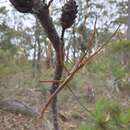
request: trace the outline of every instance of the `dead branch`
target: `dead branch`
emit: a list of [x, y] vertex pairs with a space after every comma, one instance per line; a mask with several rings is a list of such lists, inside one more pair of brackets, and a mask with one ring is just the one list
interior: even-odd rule
[[79, 99], [71, 87], [67, 85], [68, 90], [70, 91], [75, 98], [76, 100], [83, 109], [89, 113], [94, 117], [95, 117], [94, 113], [92, 112], [81, 102], [80, 101]]
[[53, 1], [54, 0], [50, 0], [47, 6], [49, 8]]
[[99, 49], [98, 48], [96, 52], [92, 54], [88, 57], [87, 57], [83, 55], [83, 58], [80, 59], [82, 59], [80, 63], [79, 64], [79, 65], [74, 66], [71, 71], [70, 74], [71, 75], [68, 75], [65, 79], [63, 83], [61, 83], [61, 84], [56, 90], [49, 98], [47, 102], [43, 108], [41, 112], [41, 114], [40, 118], [42, 118], [45, 111], [53, 99], [65, 86], [73, 77], [84, 65], [88, 63], [98, 54], [99, 54], [99, 53], [111, 40], [115, 35], [120, 27], [120, 24], [116, 30], [109, 39], [110, 40], [106, 41]]
[[37, 117], [38, 117], [39, 113], [33, 109], [29, 106], [17, 100], [4, 100], [0, 101], [0, 109], [4, 111], [10, 112], [16, 114], [21, 114], [26, 116]]
[[61, 83], [63, 81], [61, 80], [42, 80], [38, 82], [45, 83]]

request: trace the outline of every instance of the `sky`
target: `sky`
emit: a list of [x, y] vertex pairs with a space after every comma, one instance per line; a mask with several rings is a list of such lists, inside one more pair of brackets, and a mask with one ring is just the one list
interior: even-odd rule
[[[32, 15], [28, 14], [24, 14], [20, 13], [17, 11], [13, 11], [11, 10], [15, 10], [9, 1], [10, 0], [0, 0], [0, 6], [4, 6], [9, 10], [8, 17], [9, 17], [8, 24], [9, 25], [16, 29], [17, 30], [19, 23], [23, 23], [21, 24], [23, 28], [26, 27], [33, 27], [31, 26], [35, 24], [35, 17]], [[109, 0], [105, 1], [106, 0], [91, 0], [95, 2], [99, 1], [97, 2], [99, 3], [103, 3], [105, 7], [105, 9], [106, 9], [111, 13], [113, 12], [111, 11], [116, 11], [116, 6], [112, 6], [112, 7], [107, 4]], [[62, 6], [63, 2], [62, 1], [64, 0], [54, 0], [53, 5], [53, 7], [58, 8]], [[109, 20], [109, 19], [106, 15], [106, 17], [103, 17], [103, 19], [99, 19], [98, 17], [98, 21], [97, 26], [98, 26], [102, 27], [104, 20], [103, 22], [104, 18], [105, 18], [106, 21], [106, 19]], [[94, 29], [93, 28], [94, 19], [90, 19], [92, 20], [88, 22], [92, 24], [88, 25], [85, 26], [92, 28], [90, 29]], [[56, 17], [52, 19], [56, 19], [60, 17], [59, 14], [60, 16], [60, 12], [58, 12]], [[102, 11], [97, 12], [101, 15], [102, 15]], [[21, 16], [24, 16], [25, 18], [26, 19], [22, 19]], [[118, 0], [118, 1], [122, 1], [122, 0]], [[58, 3], [60, 2], [60, 4], [56, 4]], [[123, 1], [127, 1], [125, 0], [123, 0]], [[114, 27], [113, 30], [115, 30]], [[60, 32], [59, 29], [58, 32]]]
[[[12, 6], [9, 1], [10, 0], [0, 0], [0, 6], [5, 6], [9, 11], [10, 9], [10, 13], [7, 15], [9, 15], [11, 19], [9, 24], [13, 26], [15, 26], [16, 23], [22, 22], [24, 26], [26, 26], [30, 27], [34, 24], [35, 20], [33, 16], [31, 15], [26, 14], [22, 14], [17, 11], [15, 12], [16, 13], [12, 12], [12, 8], [14, 11], [14, 7], [13, 9]], [[106, 10], [107, 9], [110, 13], [114, 13], [112, 12], [116, 11], [116, 6], [112, 5], [113, 6], [109, 6], [108, 3], [109, 0], [105, 1], [106, 0], [92, 0], [92, 1], [100, 3], [104, 4]], [[107, 20], [109, 21], [109, 17], [108, 16], [104, 17], [106, 16], [102, 17], [99, 19], [98, 17], [98, 20], [97, 25], [102, 27], [103, 23], [104, 25], [103, 21], [104, 23], [106, 19]], [[61, 7], [63, 3], [62, 1], [64, 0], [54, 0], [53, 2], [53, 6], [57, 8]], [[93, 21], [94, 21], [92, 18], [91, 20], [87, 26], [91, 27], [89, 28], [93, 27]], [[20, 16], [22, 16], [26, 17], [26, 22], [24, 21], [21, 20], [23, 19], [19, 19], [19, 17]], [[60, 15], [60, 11], [59, 14], [58, 12], [56, 18], [53, 17], [53, 19], [57, 19], [57, 17], [61, 17], [58, 15]], [[102, 10], [98, 11], [98, 14], [101, 15], [102, 15], [102, 11], [104, 10], [100, 11]], [[127, 1], [125, 0], [117, 0], [120, 1]], [[47, 0], [48, 3], [49, 0]], [[77, 2], [78, 4], [78, 0], [77, 0]], [[20, 15], [18, 16], [17, 13], [18, 14]], [[59, 4], [56, 3], [61, 3]]]

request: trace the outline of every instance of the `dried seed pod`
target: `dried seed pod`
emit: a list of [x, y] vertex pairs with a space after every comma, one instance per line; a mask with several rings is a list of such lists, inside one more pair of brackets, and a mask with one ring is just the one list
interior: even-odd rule
[[33, 4], [33, 0], [10, 0], [10, 1], [12, 4], [19, 12], [24, 13], [32, 13]]
[[62, 8], [62, 12], [61, 19], [60, 19], [62, 27], [65, 29], [71, 27], [74, 22], [74, 21], [76, 17], [77, 11], [78, 13], [77, 7], [79, 6], [77, 6], [75, 1], [73, 0], [69, 0]]

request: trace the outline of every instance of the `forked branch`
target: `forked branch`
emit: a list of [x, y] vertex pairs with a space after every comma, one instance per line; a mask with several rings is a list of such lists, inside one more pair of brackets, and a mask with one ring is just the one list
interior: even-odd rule
[[105, 42], [102, 46], [98, 48], [96, 52], [95, 52], [91, 55], [88, 57], [85, 56], [87, 55], [82, 55], [84, 56], [80, 58], [83, 60], [80, 60], [79, 64], [78, 64], [72, 68], [71, 73], [70, 71], [70, 75], [67, 76], [63, 82], [63, 83], [60, 84], [60, 85], [56, 90], [49, 98], [47, 102], [44, 106], [41, 112], [41, 114], [40, 118], [42, 118], [46, 109], [47, 109], [49, 105], [53, 99], [65, 86], [70, 80], [71, 82], [71, 80], [76, 73], [86, 64], [90, 62], [98, 53], [99, 55], [99, 53], [111, 40], [116, 34], [120, 27], [120, 24], [118, 27], [108, 40], [108, 41]]

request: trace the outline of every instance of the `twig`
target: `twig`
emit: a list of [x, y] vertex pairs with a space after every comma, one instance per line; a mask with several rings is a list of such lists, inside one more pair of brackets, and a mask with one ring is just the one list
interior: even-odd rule
[[[72, 60], [69, 58], [68, 57], [68, 61], [73, 65], [74, 65]], [[67, 57], [66, 53], [65, 56], [66, 57]]]
[[[63, 86], [67, 84], [67, 82], [69, 82], [73, 78], [73, 76], [76, 72], [78, 67], [79, 68], [79, 64], [82, 62], [83, 59], [84, 59], [87, 53], [86, 53], [81, 58], [75, 65], [72, 69], [68, 76], [64, 81], [63, 83], [64, 85]], [[51, 96], [53, 96], [54, 93], [55, 93], [56, 91], [50, 96], [50, 98], [48, 99], [47, 105], [46, 103], [44, 109], [42, 110], [40, 118], [42, 117], [43, 114], [44, 114], [44, 111], [46, 110], [47, 107], [48, 107], [48, 105], [51, 104], [49, 103], [49, 99], [53, 100], [53, 98], [51, 99]], [[94, 38], [94, 33], [95, 31], [93, 31], [93, 33], [92, 33], [92, 38], [90, 38], [89, 42], [92, 42], [90, 40], [92, 40], [93, 41], [93, 38]], [[94, 29], [95, 30], [95, 26], [96, 26], [96, 21], [97, 21], [97, 19], [95, 20]], [[59, 92], [60, 90], [57, 89]], [[59, 88], [60, 86], [58, 87]], [[61, 88], [62, 89], [62, 87]], [[63, 41], [62, 41], [63, 42]], [[63, 64], [62, 64], [63, 65]], [[64, 83], [65, 83], [65, 84]], [[58, 93], [58, 92], [57, 93]], [[51, 101], [50, 102], [51, 102]]]
[[83, 106], [85, 105], [81, 103], [79, 99], [75, 93], [72, 89], [72, 88], [67, 85], [67, 87], [72, 94], [75, 98], [76, 100], [83, 109], [89, 113], [94, 117], [95, 117], [94, 113], [90, 111], [87, 107]]
[[45, 83], [59, 83], [63, 81], [61, 80], [41, 80], [38, 82]]
[[63, 84], [62, 82], [61, 84], [49, 98], [47, 102], [43, 108], [41, 112], [41, 114], [40, 118], [42, 118], [45, 111], [53, 99], [65, 86], [73, 77], [76, 73], [77, 72], [86, 64], [91, 61], [91, 59], [95, 57], [104, 47], [108, 44], [115, 35], [117, 32], [120, 26], [120, 24], [114, 33], [113, 33], [109, 40], [102, 45], [97, 51], [90, 56], [85, 59], [84, 62], [82, 62], [76, 69], [74, 66], [74, 70], [73, 68], [70, 74], [71, 75], [68, 75], [64, 81], [63, 80]]
[[[90, 45], [88, 47], [92, 46], [94, 37], [95, 36], [96, 28], [97, 18], [97, 16], [94, 24], [94, 28], [93, 32], [89, 37], [88, 45]], [[79, 62], [80, 64], [85, 57], [86, 57], [87, 53], [86, 51], [84, 54], [83, 52], [83, 56], [82, 54], [77, 64], [79, 65]]]
[[54, 0], [50, 0], [47, 6], [48, 9], [50, 6], [53, 1]]
[[78, 67], [79, 67], [79, 70], [81, 68], [87, 63], [101, 51], [111, 40], [116, 34], [119, 29], [121, 25], [119, 25], [115, 32], [114, 32], [108, 40], [109, 41], [107, 41], [98, 49], [97, 50], [97, 51], [88, 57], [85, 57], [83, 61], [80, 63]]
[[61, 37], [62, 42], [63, 41], [65, 32], [65, 28], [62, 28]]

